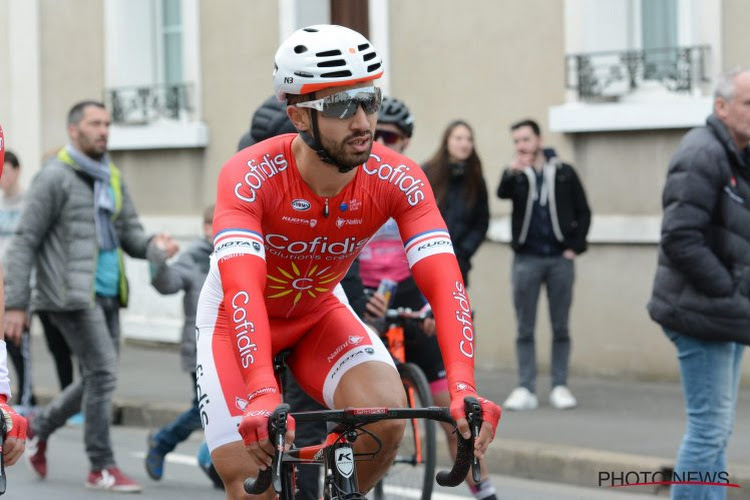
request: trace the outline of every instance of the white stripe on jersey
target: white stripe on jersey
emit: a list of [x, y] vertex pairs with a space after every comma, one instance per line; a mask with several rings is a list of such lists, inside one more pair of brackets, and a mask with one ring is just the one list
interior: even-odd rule
[[427, 231], [416, 235], [406, 242], [405, 249], [409, 266], [412, 267], [418, 262], [423, 259], [430, 256], [443, 253], [454, 254], [453, 247], [448, 231], [440, 229]]
[[229, 258], [240, 255], [248, 254], [258, 256], [265, 261], [265, 253], [263, 241], [261, 235], [255, 232], [241, 229], [228, 229], [218, 233], [214, 239], [214, 253], [217, 259]]

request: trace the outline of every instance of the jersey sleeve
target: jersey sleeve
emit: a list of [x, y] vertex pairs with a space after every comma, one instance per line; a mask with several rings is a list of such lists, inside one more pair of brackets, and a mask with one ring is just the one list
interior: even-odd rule
[[454, 252], [450, 236], [435, 201], [434, 196], [424, 173], [419, 166], [412, 162], [408, 166], [408, 174], [415, 180], [399, 183], [408, 189], [391, 189], [391, 209], [397, 222], [413, 277], [430, 304], [435, 318], [439, 345], [444, 361], [451, 394], [458, 388], [465, 391], [467, 384], [474, 389], [474, 330], [470, 304]]
[[234, 349], [235, 358], [243, 377], [248, 394], [257, 394], [275, 399], [264, 406], [272, 408], [281, 401], [273, 370], [270, 327], [264, 297], [267, 271], [261, 226], [262, 217], [267, 201], [254, 178], [251, 170], [246, 167], [245, 155], [238, 153], [224, 165], [219, 175], [217, 199], [213, 222], [214, 242], [214, 257], [217, 261], [223, 292], [224, 317], [227, 322], [227, 331], [231, 333], [242, 331], [247, 332], [249, 341]]

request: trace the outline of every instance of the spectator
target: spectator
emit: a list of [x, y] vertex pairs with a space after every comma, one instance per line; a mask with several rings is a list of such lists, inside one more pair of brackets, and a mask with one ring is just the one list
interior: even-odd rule
[[510, 165], [503, 173], [497, 193], [500, 198], [512, 200], [512, 247], [515, 252], [512, 271], [512, 284], [517, 323], [516, 347], [519, 378], [519, 385], [504, 402], [504, 408], [512, 410], [528, 410], [537, 408], [536, 383], [536, 364], [534, 332], [540, 287], [544, 283], [547, 293], [553, 335], [551, 365], [552, 387], [549, 404], [558, 409], [574, 408], [578, 403], [567, 386], [570, 345], [568, 324], [574, 278], [574, 259], [586, 250], [586, 241], [591, 215], [583, 187], [572, 166], [560, 161], [553, 150], [544, 150], [540, 128], [534, 120], [524, 120], [511, 125], [511, 132], [515, 153]]
[[[688, 421], [675, 466], [675, 472], [700, 471], [707, 474], [726, 471], [726, 450], [732, 430], [739, 383], [742, 351], [750, 341], [750, 227], [747, 223], [747, 200], [750, 186], [750, 69], [737, 68], [720, 75], [716, 86], [713, 113], [707, 118], [706, 125], [687, 132], [671, 160], [662, 197], [664, 211], [657, 269], [648, 310], [652, 319], [661, 325], [666, 335], [676, 346], [685, 396]], [[671, 486], [671, 499], [726, 499], [726, 489], [690, 484]]]
[[[128, 304], [128, 288], [123, 267], [123, 250], [133, 257], [144, 258], [159, 242], [170, 256], [177, 251], [177, 244], [166, 234], [154, 240], [145, 234], [119, 171], [110, 161], [107, 152], [109, 115], [103, 104], [95, 101], [82, 101], [72, 106], [67, 119], [70, 143], [36, 175], [30, 186], [17, 230], [8, 249], [7, 260], [5, 333], [16, 337], [28, 324], [27, 309], [46, 311], [59, 328], [81, 367], [82, 379], [70, 385], [31, 420], [29, 428], [29, 460], [35, 473], [43, 479], [47, 473], [46, 447], [48, 438], [85, 404], [84, 440], [91, 468], [85, 483], [87, 487], [118, 492], [138, 492], [142, 488], [116, 466], [110, 439], [110, 420], [112, 412], [112, 396], [116, 385], [119, 342], [119, 308]], [[30, 280], [32, 268], [37, 270], [32, 300]]]
[[[12, 465], [22, 456], [25, 448], [27, 425], [27, 420], [7, 404], [11, 396], [9, 375], [8, 377], [6, 344], [4, 337], [4, 332], [0, 331], [0, 418], [6, 426], [7, 434], [2, 442], [0, 451], [5, 464]], [[0, 178], [2, 178], [2, 172], [4, 168], [5, 149], [4, 144], [4, 137], [2, 127], [0, 127]], [[2, 279], [2, 271], [0, 268], [0, 324], [3, 324], [4, 300], [4, 287]]]
[[210, 256], [213, 250], [212, 239], [212, 225], [214, 206], [212, 204], [204, 210], [203, 219], [202, 236], [194, 240], [185, 252], [181, 253], [175, 263], [167, 264], [167, 253], [161, 249], [149, 256], [152, 284], [159, 293], [167, 295], [184, 291], [183, 299], [184, 321], [181, 344], [181, 364], [183, 371], [190, 373], [193, 396], [192, 406], [171, 422], [154, 433], [150, 433], [147, 440], [148, 450], [145, 460], [146, 471], [151, 478], [158, 481], [162, 478], [165, 456], [174, 450], [178, 444], [184, 441], [196, 430], [201, 429], [201, 420], [196, 389], [196, 335], [195, 320], [198, 298], [210, 266]]
[[[6, 149], [3, 170], [3, 174], [0, 178], [0, 255], [4, 257], [10, 240], [15, 230], [22, 206], [24, 191], [20, 183], [20, 170], [21, 166], [18, 157], [11, 151]], [[16, 370], [18, 385], [17, 404], [15, 408], [20, 414], [26, 415], [36, 404], [36, 399], [33, 392], [31, 361], [30, 338], [28, 331], [24, 331], [19, 338], [7, 338], [7, 352]]]
[[468, 273], [471, 268], [471, 259], [485, 238], [489, 223], [489, 210], [486, 184], [482, 172], [482, 165], [475, 148], [473, 131], [467, 123], [460, 119], [449, 124], [445, 131], [439, 148], [433, 156], [424, 166], [441, 213], [447, 225], [464, 281], [468, 287]]
[[[397, 308], [401, 307], [420, 310], [427, 304], [411, 275], [403, 243], [395, 220], [390, 218], [370, 240], [360, 255], [362, 281], [368, 289], [375, 290], [382, 279], [389, 279], [397, 283], [390, 307]], [[434, 329], [434, 320], [427, 320], [425, 329], [410, 325], [405, 326], [405, 361], [417, 364], [423, 371], [429, 383], [434, 404], [438, 406], [448, 406], [450, 402], [446, 372]], [[413, 118], [407, 106], [400, 100], [386, 96], [381, 104], [374, 139], [403, 155], [409, 143], [414, 129]], [[482, 461], [482, 481], [476, 485], [468, 476], [468, 485], [476, 499], [495, 500], [496, 491], [490, 480], [486, 462]], [[374, 293], [367, 305], [368, 316], [375, 318], [383, 317], [388, 306]], [[452, 425], [443, 424], [450, 454], [455, 458], [457, 443]], [[485, 204], [487, 199], [485, 187]]]

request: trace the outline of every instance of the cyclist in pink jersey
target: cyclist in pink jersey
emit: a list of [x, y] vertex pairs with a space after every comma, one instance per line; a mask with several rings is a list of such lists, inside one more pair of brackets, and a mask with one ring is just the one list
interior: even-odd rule
[[[368, 311], [372, 311], [375, 316], [386, 307], [407, 307], [417, 311], [427, 304], [411, 276], [397, 224], [393, 219], [389, 219], [370, 240], [359, 256], [360, 270], [363, 283], [369, 292], [373, 292], [384, 278], [395, 281], [397, 286], [393, 294], [390, 306], [386, 306], [380, 298], [373, 294], [368, 303]], [[434, 335], [434, 322], [428, 321], [429, 325], [426, 331], [416, 325], [406, 325], [405, 350], [406, 361], [417, 364], [427, 377], [435, 406], [445, 406], [451, 403], [444, 365], [437, 340]], [[414, 128], [414, 119], [408, 108], [401, 100], [391, 97], [384, 97], [379, 113], [374, 139], [399, 153], [404, 153], [410, 141]], [[476, 484], [467, 476], [467, 483], [475, 498], [483, 500], [496, 500], [496, 490], [490, 479], [489, 471], [483, 461], [482, 466], [482, 480]], [[450, 453], [455, 457], [456, 449], [456, 437], [450, 425], [443, 424]]]
[[[423, 173], [416, 163], [372, 141], [382, 95], [372, 81], [382, 76], [382, 63], [376, 49], [360, 34], [341, 26], [319, 25], [296, 31], [277, 49], [274, 78], [277, 97], [287, 100], [287, 112], [298, 133], [275, 137], [238, 152], [224, 165], [219, 176], [214, 228], [214, 257], [200, 298], [197, 316], [198, 356], [197, 367], [199, 407], [213, 461], [226, 486], [228, 498], [245, 498], [241, 482], [269, 466], [274, 450], [268, 439], [268, 416], [281, 400], [271, 361], [280, 350], [293, 349], [287, 363], [305, 391], [328, 407], [367, 406], [404, 406], [405, 399], [398, 373], [383, 343], [354, 315], [338, 285], [351, 263], [377, 229], [391, 217], [398, 223], [412, 274], [433, 307], [451, 395], [451, 412], [465, 438], [470, 434], [463, 412], [463, 397], [477, 395], [474, 386], [474, 336], [469, 304], [449, 236]], [[358, 463], [359, 486], [369, 490], [392, 463], [404, 428], [400, 421], [385, 421], [369, 427], [383, 441], [377, 460]], [[494, 434], [501, 412], [498, 405], [479, 397], [485, 420], [474, 448], [481, 459]], [[375, 451], [372, 439], [364, 435], [354, 444], [358, 452]], [[287, 442], [293, 441], [294, 422], [290, 417]]]

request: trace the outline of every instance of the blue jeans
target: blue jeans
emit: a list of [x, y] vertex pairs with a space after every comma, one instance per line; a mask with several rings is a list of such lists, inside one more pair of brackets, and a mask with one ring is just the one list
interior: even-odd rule
[[[689, 336], [664, 328], [665, 333], [675, 345], [677, 349], [686, 404], [687, 428], [678, 453], [675, 470], [678, 474], [693, 471], [716, 473], [726, 471], [726, 449], [733, 427], [740, 375], [741, 358], [744, 346], [733, 342], [708, 341]], [[726, 498], [727, 488], [721, 486], [673, 485], [671, 489], [671, 500], [720, 500]]]
[[160, 454], [165, 455], [174, 450], [179, 443], [185, 441], [192, 433], [192, 432], [201, 428], [201, 422], [198, 404], [196, 385], [196, 373], [191, 373], [193, 385], [193, 400], [191, 408], [182, 413], [174, 420], [160, 429], [153, 437], [155, 448]]

